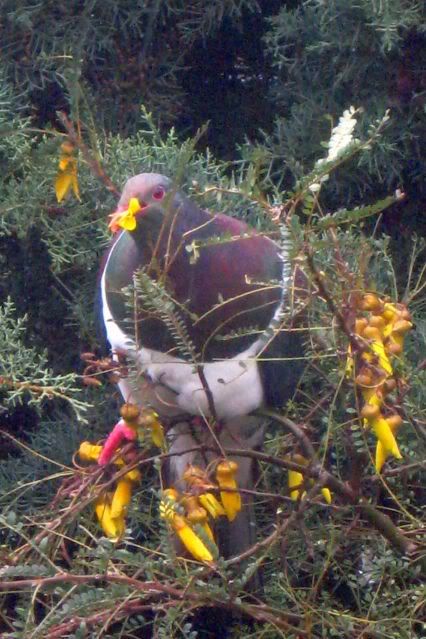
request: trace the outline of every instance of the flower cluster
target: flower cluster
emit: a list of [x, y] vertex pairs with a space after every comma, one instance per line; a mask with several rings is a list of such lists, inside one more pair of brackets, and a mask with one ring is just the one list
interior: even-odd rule
[[77, 160], [74, 155], [75, 147], [71, 142], [67, 141], [60, 146], [61, 152], [58, 171], [55, 182], [55, 191], [57, 199], [59, 203], [67, 196], [71, 188], [76, 198], [80, 200], [80, 195], [77, 172]]
[[[114, 427], [103, 446], [99, 445], [93, 445], [88, 442], [84, 442], [80, 445], [79, 456], [84, 461], [91, 461], [103, 466], [113, 461], [114, 465], [120, 467], [124, 465], [123, 459], [115, 456], [122, 443], [127, 441], [144, 440], [148, 431], [153, 443], [161, 449], [165, 449], [165, 439], [162, 426], [156, 413], [150, 410], [141, 410], [136, 405], [128, 403], [122, 406], [120, 410], [121, 418]], [[125, 518], [130, 501], [133, 487], [140, 479], [140, 472], [134, 468], [118, 480], [114, 492], [104, 492], [97, 500], [95, 504], [95, 511], [104, 532], [108, 537], [115, 541], [119, 540], [123, 535], [125, 527]]]
[[[117, 480], [114, 490], [103, 492], [97, 499], [95, 503], [95, 511], [100, 524], [106, 536], [112, 540], [117, 541], [123, 536], [125, 528], [125, 519], [130, 502], [134, 484], [140, 482], [140, 472], [136, 469], [132, 469]], [[88, 442], [82, 442], [78, 451], [80, 459], [87, 461], [97, 462], [101, 454], [103, 446], [99, 445], [93, 445]], [[123, 466], [124, 462], [120, 457], [114, 462], [117, 467]]]
[[355, 333], [366, 341], [370, 347], [361, 353], [355, 381], [363, 399], [363, 405], [360, 414], [365, 426], [373, 431], [377, 438], [375, 461], [375, 469], [380, 472], [388, 456], [398, 459], [402, 458], [396, 439], [396, 434], [402, 422], [400, 415], [386, 405], [387, 396], [397, 387], [391, 359], [402, 356], [405, 336], [412, 327], [411, 316], [405, 305], [390, 303], [374, 293], [365, 293], [359, 301], [358, 310], [367, 312], [368, 316], [360, 316], [355, 321]]
[[[354, 141], [353, 133], [357, 122], [355, 116], [358, 110], [351, 106], [345, 110], [340, 118], [338, 123], [332, 130], [331, 136], [327, 146], [328, 150], [327, 156], [318, 160], [315, 165], [315, 168], [319, 168], [324, 164], [337, 160], [350, 146]], [[321, 187], [321, 183], [328, 180], [328, 175], [323, 175], [319, 181], [310, 185], [309, 189], [314, 193], [318, 192]]]
[[354, 116], [358, 111], [352, 106], [343, 112], [343, 114], [340, 118], [338, 124], [333, 129], [328, 145], [328, 153], [326, 158], [318, 161], [316, 165], [336, 160], [352, 143], [354, 141], [353, 134], [357, 122]]
[[[183, 474], [182, 479], [186, 486], [185, 493], [179, 493], [175, 488], [170, 488], [164, 491], [160, 506], [160, 515], [167, 521], [186, 549], [196, 560], [207, 562], [211, 562], [216, 558], [218, 553], [210, 523], [210, 519], [214, 520], [221, 516], [226, 516], [230, 521], [234, 520], [241, 508], [241, 497], [239, 493], [235, 476], [238, 469], [237, 462], [225, 460], [216, 465], [216, 485], [210, 481], [206, 471], [195, 465], [189, 465]], [[220, 502], [216, 497], [214, 493], [218, 489], [220, 493]]]

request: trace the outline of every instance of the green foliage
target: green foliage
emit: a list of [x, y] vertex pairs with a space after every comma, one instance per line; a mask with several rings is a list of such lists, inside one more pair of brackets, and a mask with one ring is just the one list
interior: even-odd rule
[[53, 372], [49, 366], [46, 352], [41, 352], [25, 345], [26, 323], [26, 317], [18, 318], [13, 302], [9, 299], [0, 310], [0, 350], [2, 354], [0, 366], [0, 390], [4, 392], [6, 405], [12, 406], [25, 401], [41, 410], [43, 404], [48, 400], [57, 399], [69, 404], [77, 419], [82, 419], [88, 404], [77, 397], [82, 391], [77, 385], [77, 375], [73, 373], [58, 375]]
[[166, 326], [178, 349], [179, 355], [187, 359], [192, 362], [196, 362], [199, 357], [188, 333], [187, 329], [174, 300], [170, 294], [162, 284], [152, 279], [144, 270], [139, 270], [134, 277], [134, 287], [126, 292], [129, 307], [137, 314], [139, 308], [145, 311], [150, 311]]
[[[422, 164], [422, 155], [416, 141], [424, 130], [421, 102], [409, 102], [411, 91], [421, 90], [421, 84], [414, 80], [410, 88], [411, 69], [417, 65], [417, 52], [410, 57], [397, 49], [403, 35], [410, 39], [410, 30], [417, 22], [422, 23], [423, 10], [420, 3], [378, 2], [367, 0], [357, 3], [335, 0], [326, 3], [314, 0], [299, 3], [295, 9], [285, 6], [270, 21], [270, 29], [264, 38], [276, 72], [272, 86], [272, 97], [277, 115], [274, 132], [264, 138], [274, 162], [274, 174], [285, 185], [307, 173], [320, 151], [321, 145], [329, 137], [330, 119], [335, 120], [348, 106], [362, 107], [361, 129], [365, 134], [368, 127], [386, 108], [391, 107], [391, 118], [385, 134], [370, 154], [359, 157], [357, 171], [339, 171], [327, 186], [332, 207], [342, 198], [352, 203], [361, 195], [377, 193], [379, 183], [387, 190], [404, 184], [407, 170], [406, 158], [410, 157], [414, 181], [420, 189], [418, 169]], [[407, 94], [399, 93], [402, 78], [407, 78]], [[425, 54], [419, 49], [418, 56]]]
[[[421, 545], [421, 472], [424, 468], [426, 373], [423, 361], [426, 341], [424, 243], [402, 227], [397, 246], [377, 228], [371, 233], [368, 224], [395, 202], [404, 211], [405, 202], [390, 194], [397, 188], [421, 195], [422, 84], [420, 79], [421, 54], [407, 46], [422, 31], [420, 3], [385, 0], [285, 2], [267, 22], [274, 3], [246, 1], [132, 2], [111, 0], [80, 3], [5, 0], [0, 10], [2, 66], [0, 73], [0, 271], [0, 365], [2, 412], [0, 479], [0, 582], [3, 589], [0, 631], [6, 638], [83, 637], [204, 637], [211, 617], [214, 635], [220, 625], [234, 637], [360, 637], [410, 639], [422, 636]], [[309, 281], [307, 367], [298, 397], [285, 407], [285, 414], [304, 428], [320, 463], [342, 486], [349, 486], [380, 514], [388, 514], [396, 530], [417, 549], [404, 557], [357, 504], [334, 492], [331, 506], [312, 495], [299, 503], [289, 499], [284, 462], [297, 446], [296, 438], [279, 424], [269, 426], [264, 451], [271, 460], [260, 460], [256, 502], [259, 542], [278, 532], [271, 542], [255, 549], [247, 564], [219, 559], [215, 570], [179, 559], [165, 523], [158, 518], [160, 458], [158, 452], [143, 448], [137, 459], [143, 477], [130, 506], [123, 540], [117, 545], [103, 537], [93, 513], [93, 500], [114, 484], [114, 474], [72, 464], [73, 455], [82, 440], [98, 441], [118, 418], [116, 387], [83, 388], [80, 351], [102, 349], [96, 334], [92, 299], [100, 257], [108, 242], [106, 217], [117, 201], [104, 176], [120, 190], [128, 177], [144, 170], [168, 174], [198, 204], [245, 219], [262, 232], [292, 236], [292, 252]], [[345, 374], [348, 340], [329, 304], [350, 319], [352, 292], [367, 289], [408, 303], [416, 327], [405, 341], [404, 356], [395, 365], [400, 390], [390, 400], [405, 417], [398, 439], [404, 460], [389, 459], [381, 476], [375, 474], [372, 459], [376, 438], [359, 423], [357, 393]], [[192, 106], [195, 96], [184, 88], [199, 48], [216, 40], [224, 58], [233, 33], [244, 30], [248, 14], [262, 24], [268, 61], [256, 81], [270, 101], [269, 130], [238, 149], [227, 148], [227, 163], [200, 149], [210, 133], [203, 131], [190, 137], [179, 126], [179, 116], [197, 122]], [[188, 316], [161, 285], [142, 272], [135, 276], [134, 291], [167, 325], [183, 353], [197, 361], [182, 321]], [[53, 112], [67, 110], [77, 131], [78, 176], [82, 201], [70, 197], [58, 206], [54, 189], [61, 144], [67, 137]], [[359, 106], [357, 135], [338, 157], [319, 163], [331, 150], [326, 142], [345, 109]], [[250, 599], [245, 591], [250, 575], [261, 564], [265, 591]], [[232, 81], [255, 82], [241, 58]], [[230, 121], [225, 106], [223, 85], [216, 108], [223, 126]], [[318, 273], [329, 296], [317, 295]], [[401, 93], [400, 77], [410, 85], [406, 93]], [[313, 255], [314, 273], [307, 260]], [[382, 121], [390, 105], [390, 119]], [[20, 422], [26, 409], [30, 419]]]
[[[61, 108], [69, 107], [77, 114], [88, 107], [95, 111], [98, 126], [124, 134], [135, 133], [140, 125], [140, 105], [144, 104], [163, 122], [169, 123], [176, 119], [185, 108], [187, 99], [182, 83], [182, 76], [187, 64], [185, 58], [198, 38], [205, 37], [216, 31], [224, 20], [230, 18], [238, 22], [243, 10], [255, 11], [258, 6], [256, 0], [215, 0], [206, 5], [198, 0], [183, 3], [179, 0], [152, 0], [136, 3], [125, 0], [92, 0], [83, 3], [53, 2], [49, 0], [34, 0], [18, 6], [9, 0], [2, 3], [0, 29], [4, 67], [9, 78], [25, 92], [32, 92], [34, 96], [46, 94], [57, 100]], [[80, 104], [83, 94], [86, 104]], [[40, 109], [47, 108], [41, 103]]]

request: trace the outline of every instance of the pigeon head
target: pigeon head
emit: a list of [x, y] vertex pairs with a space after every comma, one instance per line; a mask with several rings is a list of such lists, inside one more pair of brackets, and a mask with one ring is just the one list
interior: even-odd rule
[[154, 213], [163, 215], [171, 208], [180, 204], [180, 196], [176, 192], [170, 179], [160, 174], [152, 173], [142, 173], [131, 178], [126, 182], [116, 210], [110, 217], [109, 228], [114, 233], [121, 229], [129, 231], [133, 231], [137, 228], [138, 220], [149, 213]]

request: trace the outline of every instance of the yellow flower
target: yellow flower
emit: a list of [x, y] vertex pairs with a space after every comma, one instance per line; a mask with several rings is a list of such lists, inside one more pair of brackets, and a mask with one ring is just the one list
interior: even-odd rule
[[[380, 473], [383, 466], [386, 460], [389, 455], [389, 451], [386, 450], [381, 440], [378, 440], [376, 447], [375, 460], [375, 467], [377, 472]], [[396, 414], [389, 416], [386, 420], [389, 427], [394, 436], [395, 436], [398, 430], [402, 423], [402, 419], [399, 415]]]
[[330, 491], [328, 488], [324, 487], [321, 491], [324, 498], [327, 504], [331, 504], [332, 498], [332, 496]]
[[143, 415], [141, 419], [141, 425], [146, 427], [150, 429], [151, 435], [152, 440], [155, 445], [165, 451], [166, 446], [166, 442], [164, 434], [163, 427], [159, 419], [158, 414], [154, 411], [150, 411]]
[[212, 562], [214, 557], [201, 540], [187, 523], [182, 516], [175, 514], [175, 515], [171, 523], [173, 528], [185, 547], [196, 560], [207, 562]]
[[201, 504], [208, 512], [213, 519], [215, 519], [219, 516], [227, 515], [222, 505], [216, 498], [212, 493], [204, 493], [199, 496], [199, 500]]
[[[290, 498], [295, 501], [299, 499], [299, 494], [301, 493], [304, 480], [303, 476], [300, 472], [290, 469], [288, 472], [288, 486], [290, 490]], [[302, 500], [306, 493], [303, 491], [300, 497]]]
[[74, 146], [68, 142], [66, 142], [61, 145], [61, 153], [59, 163], [59, 168], [55, 182], [55, 191], [57, 199], [59, 203], [67, 196], [71, 189], [78, 200], [80, 200], [80, 196], [77, 173], [77, 159], [73, 156]]
[[[306, 493], [303, 489], [304, 481], [304, 477], [302, 473], [290, 469], [288, 472], [288, 484], [290, 491], [290, 498], [294, 501], [298, 500], [300, 494], [300, 500], [305, 497]], [[308, 460], [301, 455], [296, 453], [289, 460], [302, 465], [308, 465]], [[332, 500], [332, 495], [330, 491], [326, 486], [320, 489], [326, 503], [330, 504]], [[309, 478], [309, 485], [314, 485], [314, 480]]]
[[241, 496], [237, 489], [237, 483], [235, 477], [235, 475], [238, 469], [238, 464], [233, 461], [224, 461], [219, 463], [216, 469], [216, 478], [220, 488], [228, 490], [221, 490], [220, 494], [222, 503], [229, 521], [233, 521], [241, 509]]
[[111, 516], [111, 496], [109, 493], [105, 493], [98, 498], [95, 504], [95, 510], [97, 517], [106, 536], [113, 541], [118, 541], [123, 534], [124, 534], [125, 526], [124, 518], [119, 518], [113, 519]]
[[393, 432], [388, 422], [382, 415], [372, 420], [371, 425], [378, 440], [383, 448], [385, 454], [391, 454], [397, 459], [402, 459], [402, 456], [400, 452]]
[[191, 495], [183, 498], [182, 503], [185, 508], [187, 520], [193, 528], [199, 526], [203, 529], [209, 539], [214, 543], [214, 538], [213, 533], [209, 525], [208, 520], [207, 511], [201, 506], [197, 497], [195, 496]]
[[[377, 359], [379, 365], [387, 375], [392, 375], [393, 371], [390, 361], [385, 351], [381, 333], [379, 329], [373, 326], [367, 326], [364, 330], [362, 336], [370, 341], [370, 347]], [[363, 353], [363, 359], [366, 361], [370, 361], [369, 353]]]
[[[95, 510], [97, 517], [106, 536], [116, 541], [123, 535], [125, 528], [125, 518], [131, 498], [133, 483], [140, 481], [140, 472], [136, 469], [132, 469], [126, 473], [123, 477], [118, 480], [114, 492], [104, 492], [98, 498], [95, 504]], [[81, 460], [97, 462], [104, 446], [90, 444], [86, 441], [81, 443], [78, 452]], [[114, 464], [119, 467], [124, 465], [124, 460], [120, 458], [114, 461]]]
[[85, 441], [80, 444], [78, 453], [80, 458], [84, 461], [91, 461], [96, 462], [101, 454], [103, 446], [99, 445], [91, 445], [89, 441]]
[[181, 515], [176, 512], [174, 506], [178, 498], [178, 492], [174, 489], [166, 489], [163, 494], [163, 498], [160, 503], [160, 516], [169, 523], [185, 547], [192, 556], [199, 561], [209, 562], [213, 561], [213, 555], [190, 526], [187, 520]]
[[120, 519], [124, 518], [127, 512], [128, 506], [131, 500], [132, 488], [132, 481], [125, 476], [118, 481], [112, 498], [110, 512], [111, 519]]
[[380, 409], [380, 405], [374, 405], [370, 402], [365, 404], [361, 411], [361, 416], [367, 423], [371, 427], [382, 446], [385, 454], [387, 453], [392, 455], [398, 459], [402, 459], [395, 437], [387, 420], [383, 416]]
[[110, 216], [109, 229], [114, 233], [120, 229], [118, 228], [122, 228], [128, 231], [132, 231], [136, 229], [137, 224], [135, 216], [142, 208], [139, 203], [138, 199], [134, 197], [130, 199], [127, 210], [122, 211], [118, 211], [114, 213]]

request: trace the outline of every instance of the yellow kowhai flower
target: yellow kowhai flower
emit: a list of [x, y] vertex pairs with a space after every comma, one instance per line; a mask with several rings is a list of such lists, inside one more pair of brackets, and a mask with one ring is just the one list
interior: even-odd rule
[[198, 495], [198, 499], [200, 503], [214, 520], [216, 517], [227, 515], [222, 505], [218, 500], [213, 493], [209, 491], [215, 488], [214, 484], [211, 483], [205, 470], [195, 465], [189, 464], [182, 476], [182, 478], [186, 483], [189, 490], [194, 494]]
[[[392, 375], [393, 371], [390, 361], [385, 351], [382, 336], [379, 329], [373, 326], [368, 326], [363, 330], [362, 336], [370, 341], [370, 347], [372, 351], [377, 358], [379, 365], [387, 375]], [[366, 361], [371, 361], [371, 354], [366, 352], [362, 354], [362, 358]]]
[[[386, 460], [389, 455], [389, 453], [385, 448], [381, 440], [378, 440], [376, 445], [375, 460], [375, 467], [377, 472], [380, 473], [383, 466]], [[402, 419], [399, 415], [395, 414], [386, 418], [387, 423], [395, 438], [395, 436], [398, 430], [402, 423]]]
[[204, 531], [209, 539], [214, 543], [214, 536], [208, 522], [207, 511], [201, 506], [197, 497], [192, 495], [183, 497], [182, 502], [186, 512], [186, 518], [192, 527], [200, 526]]
[[399, 319], [392, 324], [392, 329], [390, 333], [386, 342], [386, 348], [388, 352], [394, 355], [399, 355], [403, 352], [404, 339], [407, 332], [412, 329], [413, 323], [405, 319]]
[[172, 526], [177, 535], [185, 547], [195, 559], [204, 562], [213, 562], [213, 555], [204, 544], [202, 540], [195, 533], [182, 516], [175, 514], [171, 523]]
[[150, 431], [153, 444], [164, 451], [166, 448], [166, 440], [164, 435], [164, 431], [158, 415], [155, 411], [149, 411], [141, 417], [140, 422], [142, 426], [147, 427]]
[[145, 429], [149, 429], [153, 443], [164, 451], [166, 447], [166, 442], [162, 425], [156, 412], [149, 409], [140, 410], [135, 404], [127, 403], [120, 408], [120, 414], [128, 426], [133, 429], [140, 439], [144, 439], [144, 433]]
[[207, 511], [213, 519], [216, 519], [217, 517], [226, 515], [225, 509], [212, 493], [204, 493], [199, 495], [199, 500], [201, 504]]
[[78, 452], [80, 458], [84, 461], [91, 461], [96, 462], [101, 454], [103, 447], [100, 445], [94, 445], [87, 441], [83, 441], [80, 445]]
[[302, 500], [306, 493], [304, 490], [301, 494], [304, 478], [300, 472], [290, 469], [288, 472], [288, 486], [290, 490], [289, 494], [290, 498], [294, 501], [299, 500], [299, 494]]
[[117, 483], [112, 499], [110, 513], [112, 519], [123, 519], [127, 513], [128, 506], [131, 500], [132, 490], [132, 481], [125, 477], [122, 477]]
[[360, 302], [359, 308], [366, 311], [371, 311], [377, 313], [383, 310], [383, 303], [380, 299], [376, 293], [365, 293], [362, 298]]
[[[80, 445], [78, 452], [79, 457], [82, 461], [91, 462], [97, 462], [102, 452], [104, 447], [102, 445], [98, 445], [92, 444], [87, 441], [83, 441]], [[124, 459], [120, 458], [116, 458], [114, 461], [114, 465], [121, 467], [125, 465]]]
[[377, 438], [375, 458], [375, 468], [379, 473], [389, 454], [398, 459], [402, 458], [396, 439], [396, 433], [402, 421], [398, 415], [393, 415], [386, 417], [382, 414], [382, 407], [385, 396], [393, 391], [396, 386], [396, 381], [393, 376], [392, 356], [400, 356], [403, 351], [403, 346], [406, 333], [412, 328], [411, 316], [405, 304], [387, 302], [374, 293], [365, 293], [357, 307], [370, 313], [369, 319], [363, 317], [355, 319], [355, 332], [369, 341], [371, 351], [361, 353], [361, 359], [365, 363], [355, 378], [355, 384], [360, 388], [364, 403], [361, 413], [365, 427], [370, 427]]
[[118, 541], [124, 533], [125, 529], [125, 525], [124, 518], [111, 518], [111, 507], [112, 493], [104, 493], [95, 501], [95, 511], [100, 524], [106, 536], [113, 541]]
[[55, 194], [59, 203], [67, 196], [71, 189], [78, 200], [80, 200], [80, 196], [77, 172], [77, 159], [73, 154], [75, 147], [69, 142], [64, 142], [61, 146], [61, 153], [59, 161], [59, 167], [55, 182]]
[[[304, 483], [304, 475], [298, 471], [289, 469], [288, 474], [288, 486], [290, 490], [289, 495], [292, 500], [296, 502], [299, 498], [299, 494], [301, 500], [305, 497], [306, 493], [303, 489]], [[289, 460], [302, 465], [308, 465], [308, 460], [300, 454], [295, 454]], [[332, 500], [332, 495], [330, 491], [327, 487], [322, 487], [321, 492], [327, 504], [330, 504]], [[314, 485], [314, 479], [308, 479], [310, 486]]]
[[396, 439], [387, 421], [382, 414], [379, 406], [369, 403], [364, 405], [361, 411], [361, 417], [366, 420], [368, 424], [372, 429], [377, 438], [380, 442], [385, 452], [392, 455], [397, 459], [401, 459], [402, 457], [397, 444]]
[[[113, 492], [106, 492], [100, 495], [95, 503], [95, 512], [103, 530], [106, 536], [114, 541], [118, 541], [123, 534], [125, 529], [125, 518], [132, 494], [133, 484], [140, 480], [140, 472], [136, 469], [132, 469], [119, 479]], [[104, 446], [89, 444], [91, 443], [86, 441], [81, 443], [78, 452], [81, 459], [85, 461], [98, 461]], [[124, 460], [120, 458], [115, 460], [114, 464], [119, 467], [124, 465]]]
[[111, 506], [111, 516], [113, 519], [124, 518], [127, 513], [127, 510], [130, 503], [133, 488], [133, 484], [139, 482], [141, 477], [138, 469], [132, 469], [119, 479], [112, 497]]
[[219, 463], [216, 469], [216, 478], [221, 490], [220, 495], [223, 506], [229, 521], [233, 521], [241, 509], [241, 496], [237, 489], [237, 483], [235, 477], [239, 465], [234, 461], [224, 461]]
[[175, 507], [178, 497], [178, 492], [174, 489], [167, 489], [163, 494], [163, 498], [160, 503], [160, 516], [168, 522], [183, 544], [190, 554], [197, 560], [204, 562], [213, 562], [213, 555], [200, 538], [191, 527], [185, 517], [176, 512]]
[[135, 216], [142, 208], [137, 198], [134, 197], [129, 200], [128, 208], [122, 211], [117, 211], [110, 216], [109, 228], [113, 233], [117, 232], [121, 228], [130, 231], [135, 231], [137, 224]]

